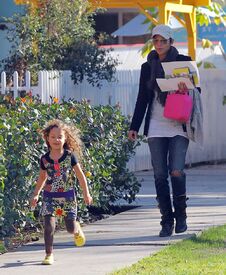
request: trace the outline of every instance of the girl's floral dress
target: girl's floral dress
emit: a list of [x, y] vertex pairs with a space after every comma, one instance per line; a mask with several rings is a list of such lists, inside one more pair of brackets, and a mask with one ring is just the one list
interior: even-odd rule
[[40, 168], [47, 171], [47, 179], [44, 188], [43, 199], [42, 215], [62, 216], [67, 216], [75, 220], [77, 211], [77, 205], [74, 186], [75, 182], [75, 175], [72, 167], [78, 163], [76, 156], [68, 150], [65, 150], [61, 158], [57, 160], [50, 159], [50, 151], [41, 157], [40, 164]]

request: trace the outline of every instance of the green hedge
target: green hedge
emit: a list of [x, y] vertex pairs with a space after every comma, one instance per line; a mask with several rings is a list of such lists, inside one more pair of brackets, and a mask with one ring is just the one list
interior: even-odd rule
[[[10, 97], [6, 96], [0, 99], [0, 203], [0, 212], [1, 216], [0, 225], [0, 238], [2, 239], [7, 236], [11, 236], [20, 231], [28, 224], [32, 224], [34, 220], [34, 216], [29, 207], [29, 199], [34, 188], [38, 173], [40, 155], [46, 152], [46, 148], [38, 132], [49, 119], [58, 118], [70, 123], [75, 124], [81, 131], [82, 135], [82, 139], [85, 145], [83, 167], [86, 174], [95, 206], [107, 209], [113, 204], [122, 199], [129, 203], [133, 201], [139, 190], [140, 185], [132, 172], [128, 171], [126, 164], [134, 152], [135, 147], [140, 144], [128, 141], [127, 136], [129, 124], [128, 118], [122, 115], [118, 106], [103, 106], [91, 107], [88, 101], [77, 102], [72, 100], [59, 104], [54, 102], [55, 98], [52, 104], [42, 104], [38, 99], [27, 96], [22, 99], [18, 98], [15, 102]], [[89, 215], [88, 211], [82, 200], [81, 194], [78, 189], [79, 197], [79, 208], [81, 219], [87, 219]]]

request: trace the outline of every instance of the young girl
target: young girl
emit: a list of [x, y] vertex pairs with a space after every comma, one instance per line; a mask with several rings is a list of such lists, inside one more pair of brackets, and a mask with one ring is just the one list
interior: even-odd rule
[[81, 149], [81, 143], [77, 129], [64, 123], [59, 120], [51, 120], [42, 131], [43, 137], [48, 147], [49, 151], [40, 158], [40, 172], [31, 202], [32, 207], [36, 207], [41, 190], [44, 189], [43, 196], [43, 202], [42, 213], [44, 217], [44, 236], [46, 256], [42, 263], [42, 264], [49, 265], [54, 262], [53, 253], [53, 237], [55, 229], [55, 217], [60, 216], [64, 216], [65, 224], [68, 232], [74, 235], [75, 246], [83, 246], [85, 243], [85, 237], [78, 222], [76, 222], [77, 210], [77, 204], [75, 195], [74, 184], [75, 178], [74, 171], [78, 179], [83, 192], [84, 201], [88, 205], [92, 203], [92, 198], [89, 193], [86, 178], [79, 164], [77, 156], [81, 158], [82, 154]]

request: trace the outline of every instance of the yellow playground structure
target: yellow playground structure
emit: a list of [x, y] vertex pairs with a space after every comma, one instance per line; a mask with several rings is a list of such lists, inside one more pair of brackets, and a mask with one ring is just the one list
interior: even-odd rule
[[[165, 0], [89, 0], [95, 9], [96, 7], [111, 8], [136, 8], [140, 10], [148, 19], [156, 25], [159, 24], [168, 24], [169, 19], [171, 15], [175, 17], [185, 28], [187, 30], [188, 46], [188, 52], [194, 61], [195, 60], [196, 54], [196, 41], [197, 37], [196, 28], [196, 7], [201, 6], [208, 6], [211, 4], [211, 0], [173, 0], [169, 1]], [[14, 0], [16, 4], [30, 4], [32, 7], [37, 8], [39, 0]], [[154, 18], [150, 14], [147, 9], [151, 7], [155, 7], [158, 8], [158, 19]]]

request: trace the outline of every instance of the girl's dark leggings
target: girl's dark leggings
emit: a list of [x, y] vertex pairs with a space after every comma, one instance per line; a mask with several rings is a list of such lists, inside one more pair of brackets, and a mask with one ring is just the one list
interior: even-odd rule
[[[44, 218], [44, 234], [45, 248], [46, 254], [51, 254], [53, 250], [53, 239], [56, 225], [55, 218], [55, 217], [50, 215], [46, 215]], [[64, 219], [65, 221], [66, 228], [69, 233], [74, 234], [76, 230], [76, 223], [75, 219], [71, 219], [66, 216]]]

